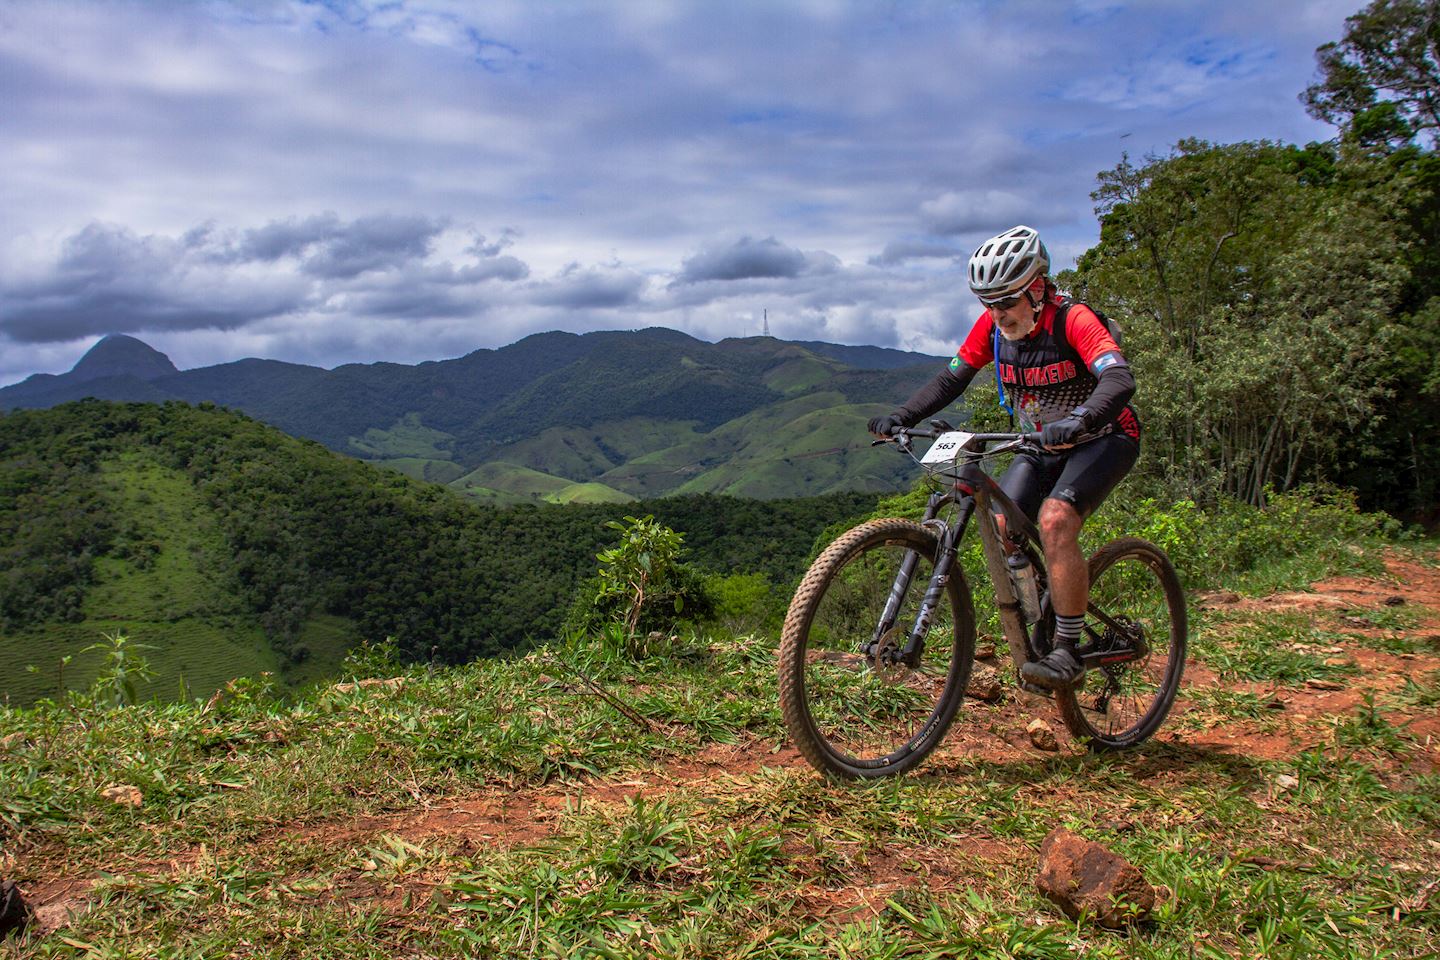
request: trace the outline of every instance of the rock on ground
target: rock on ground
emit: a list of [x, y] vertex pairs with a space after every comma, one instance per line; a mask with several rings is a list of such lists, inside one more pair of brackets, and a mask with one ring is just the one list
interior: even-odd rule
[[100, 795], [104, 798], [119, 804], [135, 807], [143, 806], [143, 795], [137, 787], [127, 784], [120, 784], [103, 789]]
[[1003, 695], [1003, 686], [996, 671], [990, 667], [981, 665], [974, 668], [969, 680], [966, 695], [973, 699], [992, 703], [1000, 700]]
[[1043, 841], [1040, 850], [1041, 859], [1037, 885], [1040, 892], [1059, 906], [1072, 921], [1085, 914], [1104, 927], [1116, 930], [1138, 922], [1149, 915], [1156, 903], [1156, 892], [1136, 867], [1115, 853], [1064, 828], [1056, 828]]
[[1057, 751], [1059, 747], [1056, 735], [1049, 723], [1042, 719], [1034, 718], [1027, 727], [1026, 731], [1033, 746], [1043, 751]]

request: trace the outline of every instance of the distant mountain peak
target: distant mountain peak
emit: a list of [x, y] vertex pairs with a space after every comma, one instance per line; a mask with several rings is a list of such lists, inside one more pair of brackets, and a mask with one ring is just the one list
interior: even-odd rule
[[82, 357], [69, 374], [74, 381], [87, 381], [110, 377], [129, 375], [141, 380], [148, 381], [177, 373], [177, 369], [168, 357], [136, 338], [121, 334], [112, 334], [104, 337]]

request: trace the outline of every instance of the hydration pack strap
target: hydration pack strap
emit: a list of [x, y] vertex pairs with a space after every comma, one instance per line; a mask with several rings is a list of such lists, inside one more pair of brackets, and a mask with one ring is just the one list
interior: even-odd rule
[[1075, 363], [1077, 370], [1084, 367], [1083, 361], [1078, 352], [1068, 339], [1065, 325], [1069, 309], [1077, 302], [1067, 297], [1058, 300], [1056, 312], [1053, 318], [1051, 327], [1052, 335], [1059, 349], [1070, 359]]
[[999, 362], [1000, 332], [992, 317], [992, 352], [999, 404], [1012, 419], [1013, 425], [1014, 409], [1007, 401], [1007, 393], [1001, 378]]

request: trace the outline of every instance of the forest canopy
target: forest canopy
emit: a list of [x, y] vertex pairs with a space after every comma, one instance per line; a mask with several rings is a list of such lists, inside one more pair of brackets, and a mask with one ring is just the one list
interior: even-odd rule
[[1440, 97], [1440, 5], [1432, 0], [1378, 0], [1348, 19], [1344, 39], [1318, 49], [1319, 80], [1301, 95], [1311, 113], [1340, 127], [1335, 141], [1297, 146], [1264, 141], [1223, 144], [1183, 139], [1167, 155], [1128, 158], [1098, 175], [1094, 198], [1101, 240], [1061, 277], [1062, 285], [1120, 319], [1140, 387], [1137, 401], [1148, 434], [1139, 477], [1169, 496], [1207, 502], [1224, 495], [1263, 504], [1267, 491], [1322, 481], [1356, 490], [1365, 506], [1433, 520], [1438, 481], [1427, 465], [1440, 454], [1432, 427], [1440, 416], [1440, 166], [1434, 153]]
[[406, 656], [455, 662], [504, 652], [528, 640], [555, 636], [580, 580], [594, 572], [596, 554], [614, 534], [604, 524], [638, 510], [685, 534], [686, 559], [704, 571], [756, 573], [783, 584], [798, 575], [819, 532], [834, 521], [866, 513], [874, 504], [874, 494], [839, 494], [797, 500], [763, 501], [700, 495], [618, 505], [526, 506], [506, 509], [476, 506], [435, 485], [420, 483], [332, 453], [313, 441], [297, 440], [235, 412], [208, 406], [129, 404], [82, 401], [43, 411], [23, 411], [0, 417], [0, 628], [10, 631], [39, 622], [78, 618], [99, 557], [132, 554], [148, 538], [103, 491], [102, 467], [128, 457], [145, 457], [185, 476], [215, 517], [224, 548], [205, 561], [218, 586], [239, 597], [283, 652], [310, 616], [324, 612], [352, 619], [365, 638], [396, 637]]

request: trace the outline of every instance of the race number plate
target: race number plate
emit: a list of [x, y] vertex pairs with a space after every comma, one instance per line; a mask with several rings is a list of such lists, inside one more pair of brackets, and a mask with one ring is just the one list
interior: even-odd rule
[[931, 464], [938, 464], [954, 462], [963, 445], [971, 439], [973, 435], [967, 432], [959, 431], [942, 433], [920, 459], [922, 463]]

